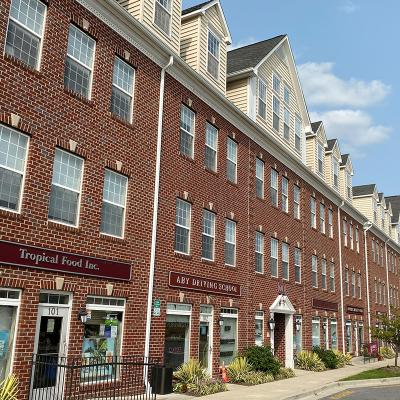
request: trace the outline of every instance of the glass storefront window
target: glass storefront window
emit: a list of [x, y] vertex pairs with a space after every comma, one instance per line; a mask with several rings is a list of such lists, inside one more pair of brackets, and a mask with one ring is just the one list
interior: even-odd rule
[[294, 355], [295, 355], [301, 351], [302, 351], [302, 316], [295, 316], [294, 319], [295, 322], [294, 327], [293, 343], [294, 345]]
[[320, 318], [313, 318], [312, 321], [312, 346], [320, 346]]
[[352, 335], [351, 326], [351, 322], [349, 319], [346, 323], [346, 351], [347, 353], [351, 353], [352, 351]]
[[168, 304], [167, 307], [166, 328], [165, 335], [164, 358], [164, 362], [166, 366], [176, 369], [183, 363], [189, 360], [189, 348], [190, 328], [191, 306], [184, 304]]
[[220, 365], [229, 365], [234, 358], [236, 357], [237, 353], [237, 319], [238, 310], [236, 309], [223, 308], [221, 311], [221, 316], [220, 316], [222, 325], [220, 325]]
[[331, 322], [331, 349], [333, 350], [337, 350], [338, 348], [337, 329], [337, 323], [336, 319], [332, 319]]
[[256, 311], [255, 318], [255, 344], [258, 346], [262, 346], [264, 342], [264, 312], [262, 311]]
[[20, 294], [20, 291], [16, 290], [0, 289], [0, 382], [9, 374], [12, 368], [12, 360], [16, 326]]
[[329, 331], [328, 318], [323, 318], [323, 329], [324, 341], [324, 345], [325, 349], [329, 349]]

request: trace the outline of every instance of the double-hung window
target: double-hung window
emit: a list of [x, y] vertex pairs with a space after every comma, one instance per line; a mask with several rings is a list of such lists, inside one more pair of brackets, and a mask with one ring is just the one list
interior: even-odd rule
[[358, 283], [357, 288], [358, 296], [357, 296], [360, 300], [362, 297], [362, 284], [361, 273], [358, 273]]
[[283, 133], [284, 138], [288, 141], [290, 140], [290, 112], [285, 106], [284, 110]]
[[378, 303], [378, 287], [376, 278], [375, 277], [374, 283], [374, 287], [375, 299], [375, 303]]
[[326, 230], [325, 219], [325, 205], [321, 203], [320, 204], [320, 232], [324, 234], [325, 234]]
[[176, 198], [176, 209], [175, 232], [175, 251], [181, 253], [185, 254], [189, 254], [190, 250], [190, 239], [191, 217], [191, 205], [190, 203], [179, 198]]
[[360, 228], [356, 227], [355, 232], [356, 249], [357, 253], [361, 252], [360, 251], [360, 247], [359, 234], [359, 229]]
[[301, 283], [301, 249], [297, 248], [295, 248], [294, 251], [294, 258], [295, 276], [295, 282], [297, 283]]
[[172, 15], [172, 0], [155, 0], [154, 22], [157, 27], [162, 30], [165, 34], [170, 35], [171, 23]]
[[219, 73], [219, 68], [220, 46], [220, 42], [217, 36], [210, 30], [208, 32], [208, 48], [207, 71], [213, 78], [218, 79]]
[[333, 222], [333, 210], [329, 208], [328, 211], [328, 221], [329, 237], [332, 238], [333, 238], [334, 233]]
[[71, 24], [69, 29], [67, 55], [65, 62], [64, 83], [65, 88], [74, 92], [84, 97], [89, 99], [91, 95], [91, 90], [93, 71], [95, 44], [95, 40], [83, 32], [74, 25]]
[[346, 195], [348, 199], [351, 199], [352, 197], [352, 180], [351, 173], [348, 171], [346, 171]]
[[236, 222], [226, 218], [225, 223], [225, 264], [231, 266], [235, 266], [236, 260]]
[[118, 57], [116, 57], [114, 62], [112, 91], [111, 104], [111, 112], [121, 119], [130, 123], [132, 122], [133, 106], [134, 79], [135, 73], [134, 68]]
[[280, 95], [281, 81], [279, 77], [275, 74], [273, 74], [273, 90], [279, 95]]
[[317, 225], [316, 205], [316, 199], [313, 197], [311, 197], [310, 200], [311, 219], [311, 227], [315, 229], [316, 229]]
[[227, 140], [227, 179], [231, 182], [233, 183], [237, 183], [237, 156], [238, 146], [236, 142], [232, 139], [228, 137]]
[[376, 260], [378, 261], [376, 261], [379, 266], [380, 264], [380, 257], [379, 250], [380, 248], [378, 242], [376, 242]]
[[381, 251], [380, 249], [381, 253], [380, 253], [381, 255], [381, 265], [383, 268], [384, 264], [384, 252], [383, 245], [381, 245]]
[[351, 222], [349, 225], [349, 235], [350, 243], [350, 247], [353, 251], [354, 247], [353, 232], [353, 226]]
[[321, 175], [325, 174], [324, 173], [324, 145], [318, 142], [317, 147], [317, 172]]
[[293, 198], [294, 206], [294, 218], [299, 219], [300, 219], [301, 214], [300, 213], [300, 197], [301, 193], [300, 189], [301, 188], [296, 185], [294, 185], [294, 200]]
[[105, 172], [105, 177], [103, 191], [103, 203], [102, 207], [101, 230], [102, 233], [114, 236], [123, 237], [126, 205], [127, 190], [128, 184], [128, 177], [107, 169]]
[[334, 157], [332, 157], [332, 180], [334, 188], [338, 189], [339, 187], [339, 164], [338, 160]]
[[288, 213], [289, 209], [289, 201], [288, 196], [289, 186], [289, 182], [287, 178], [286, 177], [282, 177], [282, 203], [281, 208], [282, 206], [282, 211]]
[[273, 99], [273, 128], [277, 131], [279, 132], [280, 126], [280, 100], [274, 94]]
[[264, 312], [262, 311], [256, 311], [255, 314], [255, 344], [258, 346], [262, 346], [264, 341], [264, 333], [263, 335], [264, 327]]
[[312, 257], [312, 287], [317, 288], [318, 288], [318, 261], [316, 256], [314, 254]]
[[183, 105], [181, 106], [180, 127], [180, 153], [190, 158], [194, 159], [194, 146], [195, 124], [195, 113], [187, 107]]
[[263, 199], [264, 197], [264, 163], [261, 159], [257, 158], [256, 159], [256, 196], [259, 198]]
[[276, 277], [278, 277], [278, 240], [273, 238], [271, 238], [271, 253], [270, 262], [271, 276]]
[[286, 243], [282, 243], [282, 279], [285, 280], [289, 280], [289, 245]]
[[39, 69], [41, 48], [42, 46], [46, 12], [46, 6], [40, 0], [12, 0], [11, 4], [5, 48], [5, 53], [11, 56], [15, 57], [34, 69]]
[[356, 298], [356, 275], [354, 271], [352, 271], [352, 275], [351, 288], [352, 297], [355, 298]]
[[325, 259], [322, 259], [321, 262], [321, 288], [324, 290], [328, 289], [327, 288], [327, 263]]
[[373, 262], [377, 261], [376, 260], [375, 253], [375, 242], [372, 238], [371, 245], [371, 250]]
[[214, 259], [215, 237], [215, 214], [208, 210], [203, 210], [203, 222], [202, 245], [202, 259], [213, 261]]
[[343, 232], [344, 242], [344, 246], [347, 246], [348, 245], [347, 228], [347, 223], [344, 219], [343, 222]]
[[296, 115], [295, 120], [295, 149], [300, 153], [302, 149], [302, 122], [300, 118]]
[[273, 206], [278, 207], [278, 173], [276, 170], [272, 169], [271, 170], [271, 179], [270, 194], [271, 202]]
[[213, 172], [217, 172], [217, 154], [218, 134], [218, 130], [211, 124], [207, 123], [206, 126], [205, 149], [205, 167]]
[[349, 271], [347, 267], [345, 270], [345, 292], [346, 296], [349, 296], [350, 291], [349, 290]]
[[28, 136], [0, 124], [0, 208], [19, 212], [21, 205], [22, 192], [27, 154], [28, 146]]
[[55, 152], [52, 181], [49, 205], [48, 218], [51, 220], [74, 226], [78, 226], [79, 207], [82, 187], [83, 159], [70, 153], [57, 148]]
[[374, 221], [373, 221], [376, 225], [377, 221], [377, 203], [375, 199], [373, 201], [373, 217]]
[[285, 85], [284, 84], [283, 95], [284, 103], [288, 106], [290, 106], [290, 89]]
[[330, 291], [333, 292], [335, 291], [335, 266], [333, 262], [330, 262]]
[[266, 112], [267, 104], [266, 106], [267, 100], [267, 86], [264, 81], [259, 78], [258, 83], [258, 115], [265, 120], [267, 115], [266, 116]]
[[264, 271], [264, 234], [261, 232], [257, 231], [256, 233], [255, 240], [255, 268], [256, 272], [263, 273]]

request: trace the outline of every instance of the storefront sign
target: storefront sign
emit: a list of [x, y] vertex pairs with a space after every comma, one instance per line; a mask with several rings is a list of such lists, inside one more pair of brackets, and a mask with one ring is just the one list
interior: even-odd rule
[[237, 297], [241, 297], [241, 286], [237, 284], [230, 283], [218, 281], [207, 278], [197, 277], [175, 272], [170, 272], [169, 277], [169, 286], [177, 288], [194, 290], [203, 292], [220, 294], [232, 296]]
[[161, 300], [159, 299], [155, 299], [153, 309], [153, 316], [155, 317], [159, 317], [161, 314]]
[[16, 243], [0, 241], [0, 263], [19, 266], [49, 270], [105, 278], [123, 280], [131, 280], [131, 265], [127, 263], [116, 262], [114, 261], [61, 252], [53, 250]]
[[316, 309], [319, 309], [324, 310], [337, 312], [338, 310], [338, 303], [331, 302], [323, 300], [313, 298], [312, 301], [312, 307]]
[[364, 313], [364, 309], [359, 307], [349, 306], [347, 306], [347, 313], [350, 314], [356, 314], [363, 315]]

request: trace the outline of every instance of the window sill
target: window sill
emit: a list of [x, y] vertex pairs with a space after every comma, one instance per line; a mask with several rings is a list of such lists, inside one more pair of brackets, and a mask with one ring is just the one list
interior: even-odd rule
[[133, 128], [134, 127], [133, 122], [128, 122], [130, 121], [125, 120], [114, 114], [110, 111], [110, 115], [113, 120], [129, 128]]
[[216, 171], [214, 171], [205, 166], [204, 165], [204, 170], [209, 173], [217, 177], [219, 177], [219, 173]]
[[179, 156], [185, 160], [190, 162], [193, 163], [195, 162], [194, 158], [191, 157], [184, 154], [182, 154], [179, 150]]
[[240, 187], [238, 185], [238, 184], [233, 182], [228, 179], [226, 179], [226, 182], [232, 186], [236, 188]]
[[74, 98], [81, 101], [89, 106], [93, 106], [93, 100], [87, 98], [80, 94], [69, 89], [64, 87], [64, 92]]
[[8, 54], [4, 54], [4, 56], [3, 56], [6, 61], [10, 62], [15, 65], [21, 68], [38, 77], [42, 76], [43, 74], [41, 71], [34, 68], [30, 66], [18, 58]]
[[79, 226], [75, 226], [69, 225], [63, 223], [50, 220], [48, 220], [47, 223], [48, 227], [57, 229], [58, 230], [68, 232], [79, 233], [83, 230]]
[[209, 260], [204, 258], [201, 258], [201, 262], [208, 265], [215, 266], [216, 264], [217, 263], [213, 260]]
[[176, 251], [174, 251], [174, 253], [175, 257], [188, 260], [192, 260], [192, 255], [178, 252]]
[[0, 208], [0, 216], [3, 217], [14, 220], [22, 220], [23, 218], [23, 214], [20, 212], [15, 211], [11, 210], [5, 209]]
[[110, 235], [103, 233], [100, 232], [99, 237], [104, 240], [116, 243], [123, 243], [125, 241], [124, 238]]
[[234, 265], [224, 264], [225, 267], [229, 269], [236, 269], [236, 265]]
[[[152, 24], [153, 26], [156, 30], [158, 32], [163, 36], [165, 37], [165, 39], [171, 40], [171, 33], [169, 33], [169, 34], [164, 31], [153, 21]], [[171, 21], [171, 25], [172, 25], [172, 19]], [[171, 26], [170, 27], [170, 32], [171, 30]]]

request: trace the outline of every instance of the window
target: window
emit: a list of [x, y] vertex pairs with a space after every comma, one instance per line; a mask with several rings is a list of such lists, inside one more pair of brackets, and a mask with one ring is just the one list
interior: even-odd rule
[[288, 109], [286, 108], [284, 108], [284, 121], [283, 127], [284, 127], [283, 131], [283, 135], [286, 140], [289, 141], [290, 139], [290, 113]]
[[343, 232], [344, 242], [344, 246], [347, 246], [348, 245], [347, 232], [347, 223], [344, 219], [343, 222]]
[[301, 214], [300, 213], [300, 187], [299, 187], [296, 185], [294, 185], [294, 218], [299, 219], [300, 219]]
[[266, 118], [266, 112], [267, 92], [267, 87], [265, 83], [265, 82], [260, 79], [258, 81], [258, 115], [265, 120]]
[[331, 322], [331, 349], [333, 350], [337, 350], [338, 346], [337, 337], [337, 323], [336, 319], [332, 319]]
[[273, 96], [273, 128], [277, 131], [279, 132], [280, 124], [280, 100], [275, 96]]
[[318, 143], [317, 146], [317, 170], [320, 175], [323, 175], [324, 173], [324, 146], [320, 143]]
[[216, 172], [217, 170], [217, 154], [218, 134], [218, 130], [211, 124], [207, 123], [206, 126], [205, 150], [205, 166], [210, 170]]
[[257, 158], [256, 159], [256, 196], [259, 198], [263, 199], [264, 197], [264, 163], [261, 159]]
[[326, 230], [325, 223], [325, 205], [321, 203], [320, 204], [320, 232], [324, 234], [325, 234]]
[[383, 245], [381, 245], [381, 264], [383, 268], [384, 265], [384, 254]]
[[385, 285], [386, 284], [382, 283], [382, 287], [383, 301], [383, 305], [386, 305], [386, 292]]
[[128, 181], [127, 177], [110, 170], [106, 170], [103, 191], [102, 217], [101, 220], [101, 232], [113, 236], [122, 237], [124, 230], [124, 224]]
[[347, 171], [346, 172], [346, 195], [348, 199], [351, 199], [352, 197], [352, 180], [351, 173]]
[[377, 281], [375, 277], [374, 285], [375, 301], [375, 303], [378, 303], [378, 296]]
[[285, 280], [289, 280], [289, 245], [286, 243], [282, 243], [282, 279]]
[[278, 277], [278, 240], [271, 238], [271, 255], [270, 264], [271, 272], [271, 276], [276, 277]]
[[207, 71], [211, 74], [213, 78], [218, 79], [219, 73], [219, 62], [220, 48], [220, 44], [219, 40], [216, 35], [209, 30], [208, 33], [208, 54]]
[[175, 233], [175, 251], [181, 253], [185, 254], [189, 254], [190, 248], [190, 237], [191, 215], [191, 204], [188, 202], [178, 198], [176, 200], [176, 210]]
[[271, 181], [270, 194], [271, 202], [273, 206], [278, 207], [278, 173], [276, 170], [272, 169], [271, 172]]
[[229, 308], [222, 308], [221, 310], [220, 319], [222, 326], [220, 333], [220, 365], [229, 365], [233, 361], [237, 354], [238, 342], [238, 310]]
[[135, 73], [134, 68], [129, 65], [118, 57], [116, 57], [114, 62], [111, 107], [111, 112], [121, 119], [130, 123], [132, 122], [133, 106], [133, 99], [134, 79]]
[[332, 238], [333, 238], [334, 234], [333, 223], [333, 213], [332, 209], [328, 209], [328, 219], [329, 233], [329, 237]]
[[64, 84], [65, 88], [74, 92], [86, 98], [90, 98], [92, 76], [93, 72], [95, 41], [89, 36], [73, 25], [70, 25], [69, 31], [67, 55], [65, 63]]
[[373, 201], [373, 209], [374, 211], [373, 212], [374, 222], [376, 225], [377, 221], [377, 203], [375, 199]]
[[59, 149], [56, 149], [53, 170], [48, 216], [48, 219], [70, 225], [78, 226], [79, 205], [81, 193], [83, 164], [83, 159]]
[[361, 274], [359, 271], [358, 275], [357, 292], [357, 296], [360, 300], [362, 297], [362, 285]]
[[237, 143], [232, 139], [228, 137], [227, 140], [227, 178], [230, 182], [235, 183], [237, 182]]
[[41, 48], [42, 46], [46, 11], [46, 7], [41, 1], [35, 0], [12, 0], [11, 4], [5, 49], [5, 53], [18, 59], [35, 69], [39, 69]]
[[290, 106], [290, 90], [285, 84], [284, 86], [284, 101], [286, 105]]
[[225, 264], [231, 266], [235, 266], [236, 256], [236, 224], [233, 220], [226, 219], [225, 222]]
[[374, 262], [376, 261], [375, 252], [375, 242], [372, 238], [371, 245], [371, 250], [373, 261]]
[[312, 318], [312, 347], [319, 346], [320, 346], [320, 318]]
[[349, 225], [349, 235], [350, 243], [350, 247], [353, 251], [354, 248], [353, 233], [353, 226], [351, 222]]
[[312, 257], [312, 285], [314, 288], [318, 288], [318, 279], [317, 275], [318, 271], [318, 263], [317, 258], [314, 254]]
[[349, 291], [349, 271], [346, 267], [345, 272], [345, 292], [346, 296], [349, 296], [350, 292]]
[[279, 96], [280, 94], [280, 88], [281, 82], [279, 77], [275, 74], [273, 74], [273, 89]]
[[355, 298], [356, 298], [356, 275], [354, 271], [352, 271], [352, 275], [351, 288], [352, 297]]
[[263, 273], [264, 269], [264, 234], [260, 232], [256, 231], [255, 242], [255, 268], [256, 272]]
[[330, 291], [333, 292], [335, 291], [335, 266], [333, 262], [330, 262]]
[[377, 264], [380, 265], [380, 260], [379, 251], [380, 247], [379, 249], [379, 245], [380, 244], [376, 243], [376, 256]]
[[295, 149], [300, 153], [302, 149], [302, 122], [300, 118], [296, 115], [295, 122]]
[[328, 289], [327, 288], [327, 264], [325, 259], [322, 259], [321, 262], [321, 288], [324, 290]]
[[312, 197], [311, 197], [310, 201], [311, 215], [311, 227], [315, 229], [316, 229], [317, 222], [316, 209], [316, 199]]
[[295, 282], [297, 283], [301, 283], [301, 249], [297, 248], [295, 248], [294, 253], [294, 257], [295, 275]]
[[300, 315], [295, 315], [294, 318], [295, 323], [295, 327], [293, 337], [293, 351], [295, 356], [300, 352], [302, 351], [302, 316]]
[[255, 344], [258, 346], [262, 346], [264, 342], [264, 312], [262, 311], [256, 311], [255, 316]]
[[0, 124], [0, 208], [13, 211], [20, 211], [24, 177], [28, 146], [28, 136], [13, 130]]
[[170, 35], [171, 20], [171, 16], [172, 0], [155, 0], [155, 5], [154, 22], [156, 26], [162, 30], [165, 34]]
[[337, 190], [339, 187], [339, 163], [337, 159], [333, 157], [332, 158], [332, 179], [333, 185]]
[[182, 105], [181, 109], [180, 126], [180, 150], [181, 154], [193, 159], [194, 157], [194, 145], [195, 123], [195, 113], [186, 106]]
[[359, 228], [357, 227], [356, 226], [355, 233], [356, 249], [357, 253], [360, 253], [360, 249], [359, 232]]
[[214, 260], [215, 235], [215, 214], [207, 210], [203, 210], [203, 222], [202, 245], [202, 258], [208, 260]]
[[385, 227], [385, 211], [383, 205], [381, 207], [381, 222], [382, 228], [384, 231]]
[[282, 211], [288, 213], [289, 204], [288, 199], [288, 191], [289, 183], [287, 178], [286, 177], [282, 177]]

